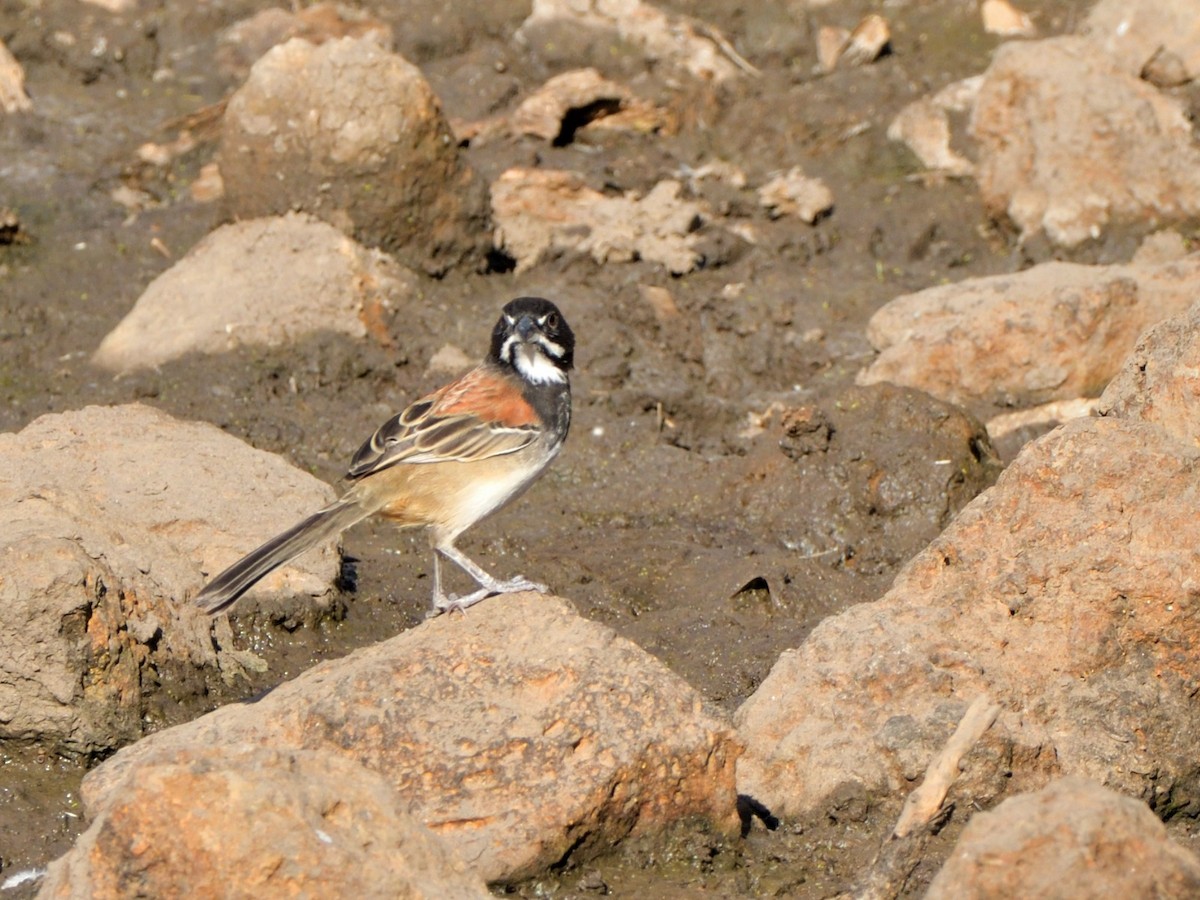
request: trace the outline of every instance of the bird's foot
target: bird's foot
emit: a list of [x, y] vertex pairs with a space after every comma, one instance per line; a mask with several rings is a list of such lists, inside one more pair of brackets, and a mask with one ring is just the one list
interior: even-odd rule
[[454, 594], [438, 596], [434, 595], [432, 607], [426, 616], [427, 619], [434, 618], [444, 613], [459, 612], [465, 613], [467, 609], [496, 592], [488, 588], [481, 588], [471, 593], [463, 596]]
[[546, 585], [531, 581], [520, 575], [505, 581], [493, 580], [474, 592], [461, 596], [455, 594], [434, 596], [432, 607], [426, 615], [427, 619], [434, 618], [444, 613], [465, 612], [470, 607], [492, 595], [528, 591], [546, 593], [549, 589]]

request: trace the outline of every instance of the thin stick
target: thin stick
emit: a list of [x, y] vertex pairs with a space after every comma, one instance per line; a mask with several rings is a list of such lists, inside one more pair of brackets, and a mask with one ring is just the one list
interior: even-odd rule
[[932, 829], [931, 824], [938, 816], [950, 788], [957, 776], [962, 759], [995, 721], [1000, 709], [985, 693], [973, 701], [950, 739], [928, 767], [921, 785], [910, 793], [892, 832], [884, 842], [873, 864], [863, 872], [852, 890], [839, 896], [838, 900], [893, 900], [898, 897], [919, 862]]
[[941, 808], [949, 789], [957, 777], [962, 758], [968, 753], [997, 718], [1001, 706], [992, 704], [988, 695], [982, 694], [973, 701], [952, 736], [939, 754], [929, 765], [922, 783], [910, 793], [893, 830], [893, 837], [902, 838], [933, 819]]

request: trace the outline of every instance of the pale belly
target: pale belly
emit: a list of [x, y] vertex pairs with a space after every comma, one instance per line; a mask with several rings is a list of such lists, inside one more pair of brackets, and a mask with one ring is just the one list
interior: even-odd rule
[[378, 499], [379, 513], [403, 526], [428, 526], [432, 529], [435, 543], [445, 540], [452, 541], [460, 533], [513, 500], [532, 484], [558, 453], [559, 446], [544, 450], [532, 459], [525, 452], [468, 463], [402, 464], [381, 472], [356, 487]]

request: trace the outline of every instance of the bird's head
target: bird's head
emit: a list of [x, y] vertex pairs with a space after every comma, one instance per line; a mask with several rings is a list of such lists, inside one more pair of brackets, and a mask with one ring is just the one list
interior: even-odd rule
[[523, 297], [511, 301], [504, 307], [493, 331], [490, 356], [494, 361], [514, 368], [524, 378], [532, 383], [565, 382], [573, 364], [574, 342], [573, 333], [555, 304], [543, 298]]

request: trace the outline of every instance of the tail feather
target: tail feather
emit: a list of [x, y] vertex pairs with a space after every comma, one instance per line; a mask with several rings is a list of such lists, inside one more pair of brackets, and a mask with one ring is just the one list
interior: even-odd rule
[[216, 614], [231, 605], [247, 590], [272, 571], [290, 561], [305, 551], [335, 536], [371, 513], [353, 501], [343, 499], [310, 516], [286, 531], [271, 539], [232, 565], [209, 582], [194, 600], [195, 605], [209, 614]]

